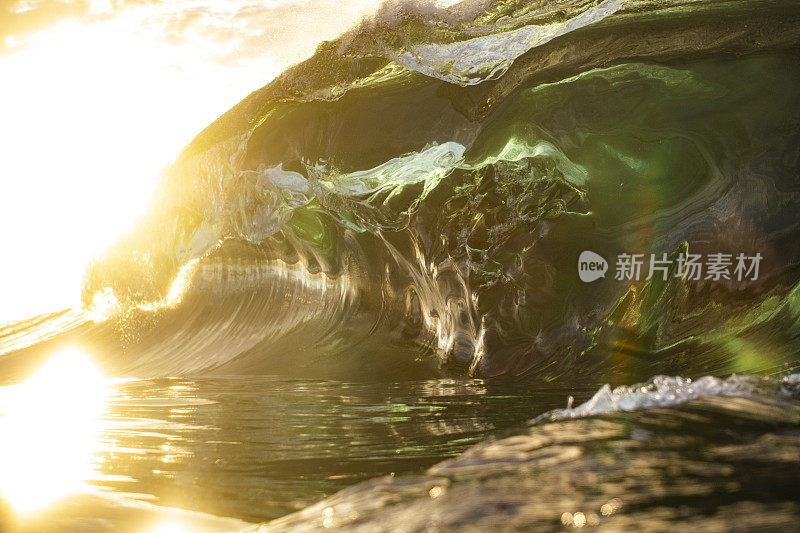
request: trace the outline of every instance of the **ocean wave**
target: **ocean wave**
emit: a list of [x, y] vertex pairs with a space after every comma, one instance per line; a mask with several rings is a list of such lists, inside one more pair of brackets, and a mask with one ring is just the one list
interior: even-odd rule
[[452, 83], [462, 86], [473, 85], [502, 76], [510, 67], [516, 58], [533, 48], [572, 31], [598, 22], [611, 15], [620, 8], [623, 0], [604, 0], [571, 18], [544, 26], [532, 24], [508, 31], [446, 44], [422, 44], [411, 46], [393, 58], [396, 63], [408, 69]]
[[[390, 372], [464, 373], [481, 377], [534, 375], [546, 379], [601, 371], [612, 381], [669, 372], [694, 377], [709, 373], [764, 372], [795, 366], [799, 250], [792, 238], [800, 196], [797, 192], [799, 102], [797, 61], [799, 9], [781, 2], [727, 2], [724, 25], [716, 15], [716, 2], [686, 2], [671, 8], [658, 2], [541, 4], [520, 2], [416, 11], [407, 7], [365, 22], [232, 109], [193, 140], [168, 172], [151, 214], [88, 270], [81, 298], [91, 315], [108, 317], [126, 354], [119, 366], [195, 373], [228, 370], [288, 372], [293, 354], [310, 354], [295, 373], [302, 375], [346, 374], [366, 359]], [[764, 258], [759, 280], [603, 280], [587, 286], [576, 277], [577, 256], [585, 249], [610, 259], [621, 254], [760, 253]], [[426, 49], [445, 70], [459, 63], [463, 46], [477, 52], [465, 65], [503, 65], [506, 74], [469, 86], [496, 67], [467, 68], [466, 79], [423, 75], [398, 63], [400, 55]], [[548, 43], [527, 36], [508, 49], [496, 43], [546, 27]]]
[[[594, 409], [592, 418], [544, 418], [519, 433], [483, 442], [416, 475], [386, 476], [352, 486], [302, 510], [244, 531], [303, 531], [320, 528], [345, 528], [350, 531], [396, 531], [398, 523], [408, 532], [434, 528], [449, 530], [483, 530], [501, 527], [508, 530], [559, 530], [565, 528], [604, 527], [619, 530], [651, 529], [670, 530], [689, 527], [706, 530], [781, 530], [792, 527], [797, 515], [796, 494], [798, 405], [770, 392], [754, 393], [748, 390], [759, 379], [743, 377], [716, 381], [714, 377], [696, 381], [696, 393], [674, 392], [688, 388], [686, 379], [656, 377], [653, 387], [672, 391], [687, 401], [678, 403], [665, 396], [654, 402], [655, 389], [645, 401], [641, 392], [624, 391], [637, 408]], [[763, 379], [757, 389], [768, 389]]]
[[642, 384], [612, 388], [608, 385], [603, 385], [590, 399], [578, 406], [554, 410], [543, 414], [533, 420], [533, 424], [550, 421], [567, 420], [635, 410], [673, 406], [694, 400], [713, 397], [743, 397], [748, 398], [773, 396], [797, 399], [796, 386], [800, 378], [800, 374], [792, 374], [785, 377], [778, 383], [760, 377], [732, 375], [724, 379], [713, 376], [705, 376], [696, 380], [688, 378], [664, 376], [656, 376]]

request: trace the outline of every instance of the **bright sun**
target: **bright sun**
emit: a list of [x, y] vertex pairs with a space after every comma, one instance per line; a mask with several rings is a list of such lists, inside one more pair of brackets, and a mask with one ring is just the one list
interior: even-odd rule
[[275, 20], [282, 2], [255, 5], [244, 0], [196, 0], [185, 2], [111, 4], [97, 0], [90, 3], [91, 23], [68, 18], [39, 33], [7, 37], [4, 42], [12, 48], [0, 57], [3, 80], [0, 102], [0, 226], [3, 231], [3, 259], [0, 266], [0, 323], [69, 307], [79, 302], [80, 284], [87, 263], [133, 225], [149, 205], [161, 171], [192, 137], [251, 91], [270, 81], [282, 68], [313, 53], [317, 43], [337, 35], [378, 4], [380, 0], [356, 0], [343, 5], [335, 1], [299, 4], [291, 21], [280, 25], [280, 38], [276, 38]]
[[[223, 67], [192, 65], [192, 58], [180, 57], [183, 49], [155, 43], [125, 31], [124, 19], [114, 25], [86, 26], [66, 21], [54, 29], [34, 37], [28, 49], [0, 59], [4, 96], [0, 101], [0, 142], [4, 148], [0, 164], [3, 191], [0, 224], [4, 230], [4, 258], [0, 270], [4, 304], [0, 310], [0, 322], [73, 305], [78, 301], [80, 282], [87, 260], [104, 249], [143, 213], [157, 184], [159, 172], [198, 131], [243, 95], [242, 90], [207, 71]], [[266, 80], [275, 72], [261, 70], [259, 77]], [[186, 70], [173, 69], [175, 63], [181, 63]]]

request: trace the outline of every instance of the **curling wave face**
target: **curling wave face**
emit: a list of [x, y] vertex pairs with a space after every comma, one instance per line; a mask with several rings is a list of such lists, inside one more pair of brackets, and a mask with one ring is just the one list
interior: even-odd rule
[[[87, 310], [108, 320], [78, 328], [94, 342], [120, 347], [107, 365], [118, 372], [145, 375], [264, 372], [311, 377], [390, 376], [395, 379], [453, 373], [485, 377], [531, 375], [547, 379], [582, 373], [630, 383], [661, 372], [694, 376], [710, 373], [772, 372], [796, 366], [800, 141], [800, 5], [782, 1], [674, 2], [608, 1], [469, 3], [447, 9], [415, 10], [403, 4], [391, 5], [241, 102], [204, 131], [184, 151], [164, 179], [158, 202], [136, 232], [125, 238], [89, 269], [82, 294]], [[575, 266], [584, 249], [610, 259], [622, 254], [759, 253], [763, 257], [758, 280], [687, 280], [671, 273], [668, 279], [580, 281]]]

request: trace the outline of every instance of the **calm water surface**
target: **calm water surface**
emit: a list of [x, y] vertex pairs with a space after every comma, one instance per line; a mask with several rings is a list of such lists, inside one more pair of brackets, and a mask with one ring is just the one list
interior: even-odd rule
[[[92, 387], [84, 383], [69, 391], [53, 390], [47, 405], [34, 412], [24, 412], [26, 429], [36, 417], [38, 432], [6, 430], [17, 443], [3, 454], [22, 457], [16, 467], [19, 479], [5, 480], [5, 523], [9, 529], [25, 530], [26, 521], [48, 513], [68, 513], [73, 519], [102, 513], [95, 504], [79, 501], [71, 511], [56, 510], [60, 503], [77, 493], [124, 497], [127, 502], [142, 502], [162, 508], [180, 508], [253, 523], [269, 520], [302, 508], [358, 481], [383, 475], [421, 472], [443, 459], [457, 455], [480, 440], [512, 430], [535, 415], [565, 403], [568, 393], [563, 389], [487, 383], [480, 380], [448, 379], [393, 383], [353, 383], [287, 380], [269, 377], [234, 377], [209, 379], [168, 378], [106, 382], [96, 422], [86, 423], [87, 399], [79, 406], [69, 404]], [[4, 419], [13, 420], [24, 401], [9, 401], [18, 386], [0, 387], [6, 398]], [[30, 394], [42, 394], [41, 387], [50, 387], [46, 380], [35, 380], [23, 386], [35, 389]], [[53, 485], [51, 492], [36, 490], [37, 486]], [[110, 518], [128, 526], [131, 518]], [[84, 460], [83, 470], [67, 466]], [[83, 413], [73, 421], [74, 410]]]

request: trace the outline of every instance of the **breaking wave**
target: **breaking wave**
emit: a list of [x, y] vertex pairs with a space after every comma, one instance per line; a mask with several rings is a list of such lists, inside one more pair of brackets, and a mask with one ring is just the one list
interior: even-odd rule
[[[407, 3], [390, 4], [241, 102], [200, 133], [165, 174], [157, 202], [141, 224], [88, 269], [83, 290], [86, 318], [70, 324], [69, 333], [103, 346], [114, 371], [139, 374], [274, 373], [311, 377], [409, 377], [451, 373], [486, 377], [527, 375], [549, 380], [580, 373], [627, 384], [657, 374], [786, 373], [797, 366], [799, 248], [797, 238], [800, 162], [800, 4], [775, 1], [573, 1], [561, 2], [467, 2], [447, 8]], [[759, 253], [764, 257], [758, 280], [612, 280], [583, 284], [576, 275], [577, 256], [586, 249], [610, 259], [624, 252], [659, 254]]]

